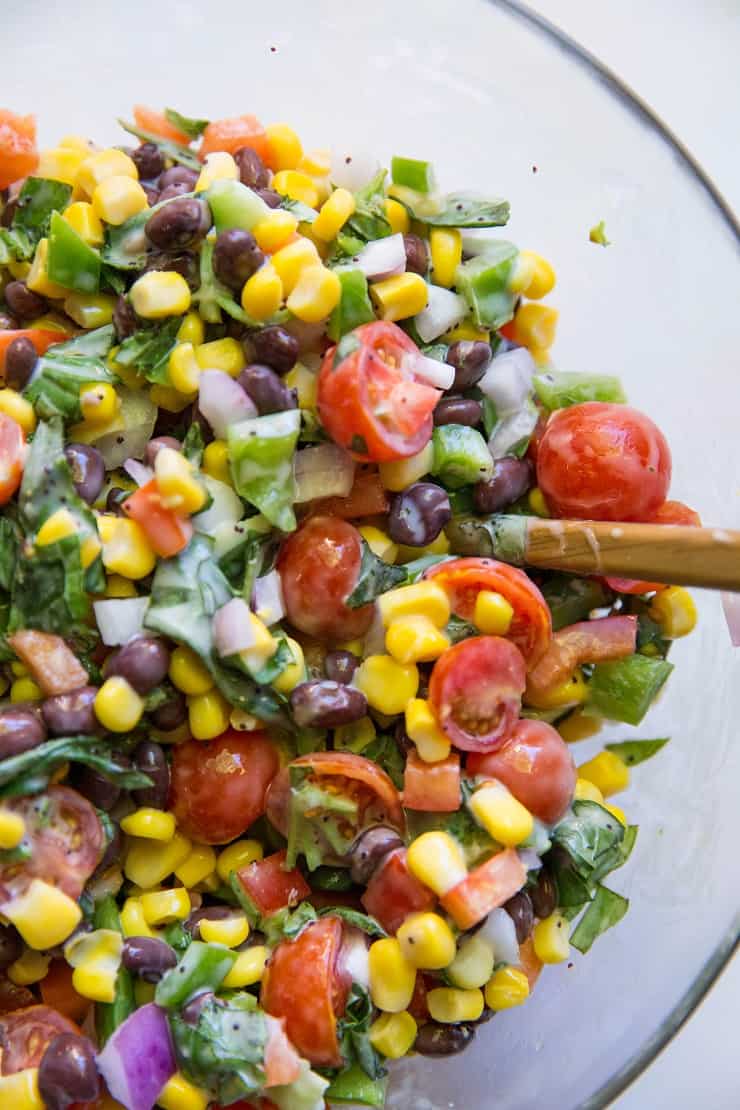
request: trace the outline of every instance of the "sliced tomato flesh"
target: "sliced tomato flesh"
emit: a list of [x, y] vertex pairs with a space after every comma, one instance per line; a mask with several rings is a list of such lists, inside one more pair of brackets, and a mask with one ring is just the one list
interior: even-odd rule
[[410, 751], [407, 757], [404, 775], [403, 803], [405, 808], [430, 812], [450, 813], [459, 810], [461, 802], [460, 775], [460, 756], [455, 752], [445, 759], [432, 763], [424, 762], [416, 752]]
[[461, 930], [470, 929], [481, 921], [493, 910], [501, 906], [524, 886], [527, 876], [526, 869], [515, 850], [510, 848], [499, 853], [478, 867], [439, 900]]

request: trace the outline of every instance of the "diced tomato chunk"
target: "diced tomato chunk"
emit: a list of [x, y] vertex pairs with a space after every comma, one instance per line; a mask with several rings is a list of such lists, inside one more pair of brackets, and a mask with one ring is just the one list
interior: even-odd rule
[[407, 854], [405, 848], [399, 848], [387, 855], [381, 863], [370, 881], [362, 898], [362, 903], [368, 913], [376, 918], [388, 933], [394, 934], [407, 916], [413, 912], [428, 910], [434, 906], [436, 900], [434, 894], [409, 871], [407, 863]]
[[0, 109], [0, 190], [5, 188], [34, 172], [38, 164], [38, 153], [36, 147], [36, 123], [34, 115], [20, 116], [6, 109]]
[[454, 812], [459, 809], [461, 800], [460, 787], [460, 754], [454, 753], [443, 760], [433, 763], [424, 762], [414, 750], [408, 753], [404, 776], [403, 804], [405, 808], [430, 812]]
[[439, 900], [461, 930], [469, 929], [481, 921], [494, 909], [502, 905], [522, 888], [526, 881], [526, 870], [516, 851], [510, 848], [500, 852], [474, 870]]
[[42, 356], [51, 345], [63, 342], [69, 339], [69, 335], [66, 331], [41, 328], [25, 328], [0, 331], [0, 375], [4, 375], [7, 349], [14, 340], [20, 338], [27, 338], [32, 342], [38, 354]]
[[554, 634], [550, 645], [544, 655], [528, 676], [528, 688], [536, 693], [549, 690], [568, 679], [579, 664], [605, 662], [623, 658], [634, 653], [636, 647], [637, 617], [629, 615], [620, 615], [578, 622], [563, 628]]
[[285, 869], [286, 851], [282, 850], [269, 856], [262, 860], [256, 861], [237, 872], [239, 880], [252, 901], [263, 916], [268, 916], [286, 907], [295, 906], [310, 895], [310, 888], [298, 869]]
[[224, 151], [233, 154], [240, 149], [248, 147], [254, 150], [266, 163], [270, 156], [270, 146], [264, 127], [254, 115], [246, 114], [238, 117], [228, 118], [211, 122], [204, 131], [198, 156], [203, 160], [211, 152]]
[[189, 145], [190, 139], [186, 133], [181, 131], [167, 119], [164, 113], [155, 110], [142, 105], [135, 105], [133, 111], [135, 122], [140, 129], [148, 131], [164, 139], [183, 145]]
[[159, 557], [168, 558], [177, 554], [187, 546], [193, 534], [193, 527], [190, 521], [162, 505], [156, 479], [152, 479], [124, 501], [122, 507], [126, 514], [140, 525], [144, 531], [151, 546]]

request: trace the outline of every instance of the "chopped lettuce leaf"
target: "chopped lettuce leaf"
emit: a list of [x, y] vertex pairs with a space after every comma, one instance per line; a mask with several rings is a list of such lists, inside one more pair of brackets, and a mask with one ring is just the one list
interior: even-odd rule
[[362, 538], [362, 553], [359, 574], [353, 590], [346, 600], [347, 607], [357, 608], [375, 600], [377, 597], [405, 581], [406, 575], [404, 568], [392, 565], [379, 558], [372, 550], [367, 542]]
[[159, 148], [166, 157], [193, 170], [200, 171], [202, 165], [195, 152], [188, 147], [167, 139], [150, 131], [143, 129], [119, 119], [118, 123], [124, 130], [138, 138], [143, 142], [151, 142]]
[[181, 324], [181, 318], [175, 317], [150, 327], [138, 330], [122, 342], [115, 356], [115, 361], [122, 366], [130, 368], [154, 384], [169, 385], [168, 370], [169, 357], [176, 344], [177, 333]]
[[617, 755], [629, 766], [635, 766], [651, 758], [661, 750], [668, 742], [670, 738], [662, 738], [649, 740], [636, 740], [605, 744], [606, 749]]
[[[264, 1056], [268, 1033], [264, 1012], [258, 1009], [254, 997], [246, 993], [239, 993], [226, 1000], [211, 997], [206, 1000], [195, 1024], [188, 1023], [176, 1011], [169, 1016], [178, 1060], [185, 1074], [195, 1083], [212, 1093], [215, 1101], [225, 1106], [240, 1099], [248, 1099], [260, 1091], [265, 1081]], [[191, 945], [187, 952], [192, 952], [195, 945]]]
[[188, 136], [191, 141], [199, 138], [208, 126], [210, 121], [206, 119], [193, 118], [185, 116], [171, 108], [166, 108], [164, 113], [167, 120], [177, 129]]
[[33, 246], [48, 233], [53, 212], [63, 211], [67, 206], [72, 193], [72, 186], [59, 181], [31, 176], [26, 179], [18, 195], [17, 204], [12, 223], [12, 230], [23, 234]]
[[589, 950], [596, 939], [624, 917], [629, 907], [629, 900], [599, 884], [594, 897], [578, 923], [570, 938], [571, 944], [584, 954]]

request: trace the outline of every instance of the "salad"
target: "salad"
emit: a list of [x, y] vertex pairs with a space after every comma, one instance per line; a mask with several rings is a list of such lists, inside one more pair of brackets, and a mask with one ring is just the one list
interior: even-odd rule
[[38, 152], [33, 118], [0, 112], [0, 682], [0, 1104], [22, 1110], [67, 1108], [319, 1110], [325, 1103], [382, 1106], [391, 1061], [407, 1055], [444, 1056], [464, 1050], [484, 1022], [526, 1002], [543, 967], [586, 952], [629, 908], [610, 877], [630, 856], [638, 830], [611, 798], [629, 784], [630, 768], [660, 751], [665, 738], [613, 742], [577, 767], [574, 742], [597, 734], [604, 721], [639, 725], [672, 671], [668, 649], [697, 619], [690, 595], [677, 586], [526, 571], [491, 557], [500, 514], [698, 524], [694, 511], [670, 499], [671, 452], [655, 423], [628, 405], [617, 378], [557, 370], [550, 359], [558, 312], [543, 301], [556, 282], [549, 262], [503, 238], [507, 201], [438, 189], [430, 163], [398, 155], [387, 169], [355, 157], [305, 150], [292, 128], [247, 116], [210, 121], [136, 107], [129, 146], [100, 147], [73, 134]]

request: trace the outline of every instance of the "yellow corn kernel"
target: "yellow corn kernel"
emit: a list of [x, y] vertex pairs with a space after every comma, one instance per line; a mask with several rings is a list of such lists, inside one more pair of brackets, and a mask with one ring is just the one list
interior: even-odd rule
[[216, 854], [211, 845], [195, 844], [187, 858], [174, 870], [175, 877], [187, 888], [191, 889], [211, 876], [215, 872], [216, 864]]
[[549, 349], [554, 343], [558, 317], [558, 311], [552, 307], [534, 303], [520, 304], [512, 323], [513, 341], [530, 348]]
[[74, 968], [73, 985], [77, 991], [85, 997], [101, 1002], [111, 1002], [115, 999], [117, 974], [120, 966], [123, 946], [123, 937], [117, 930], [105, 929], [98, 929], [90, 933], [79, 934], [71, 939], [64, 948], [65, 959]]
[[549, 294], [556, 284], [556, 274], [551, 264], [540, 255], [532, 251], [524, 250], [519, 253], [532, 263], [532, 274], [528, 283], [522, 291], [527, 298], [534, 300], [538, 300]]
[[429, 705], [425, 699], [415, 698], [409, 701], [405, 710], [405, 726], [408, 736], [414, 743], [421, 759], [430, 763], [438, 762], [448, 757], [451, 749], [451, 742], [444, 732], [440, 729]]
[[441, 831], [429, 831], [413, 840], [407, 851], [407, 862], [410, 872], [439, 896], [443, 895], [467, 877], [467, 869], [462, 851], [456, 840], [448, 833]]
[[177, 332], [177, 341], [183, 343], [189, 343], [196, 347], [204, 342], [205, 332], [205, 328], [203, 320], [196, 311], [190, 311], [184, 318]]
[[253, 839], [238, 840], [229, 845], [220, 852], [216, 864], [216, 870], [218, 875], [224, 883], [228, 883], [231, 873], [243, 869], [252, 863], [263, 859], [264, 851], [262, 844], [258, 841]]
[[590, 782], [598, 788], [604, 797], [608, 797], [627, 788], [630, 781], [630, 771], [625, 762], [614, 752], [604, 750], [592, 759], [578, 767], [578, 776]]
[[379, 465], [379, 471], [382, 483], [385, 488], [394, 492], [400, 492], [429, 473], [434, 462], [434, 451], [431, 441], [418, 454], [404, 459]]
[[11, 276], [17, 280], [25, 280], [30, 272], [31, 268], [31, 264], [26, 261], [11, 260], [7, 263], [7, 267]]
[[461, 340], [465, 340], [490, 342], [490, 331], [486, 329], [478, 329], [472, 321], [463, 321], [462, 323], [449, 330], [441, 338], [441, 342], [452, 343]]
[[250, 929], [246, 916], [242, 913], [235, 912], [232, 916], [215, 920], [202, 919], [199, 928], [201, 939], [208, 943], [218, 943], [230, 948], [238, 947], [247, 939]]
[[44, 696], [39, 686], [29, 677], [22, 677], [17, 679], [11, 684], [10, 691], [10, 702], [16, 703], [41, 700]]
[[370, 947], [368, 955], [369, 967], [369, 988], [373, 1003], [380, 1009], [390, 1013], [399, 1013], [407, 1009], [413, 995], [416, 979], [416, 968], [408, 961], [398, 940], [390, 937], [374, 941]]
[[106, 680], [97, 692], [94, 703], [95, 715], [103, 727], [113, 732], [129, 732], [139, 723], [145, 709], [143, 700], [123, 676], [112, 676]]
[[550, 515], [544, 496], [538, 486], [529, 491], [527, 499], [530, 510], [536, 515], [547, 519]]
[[280, 194], [305, 204], [309, 207], [316, 209], [319, 203], [319, 192], [316, 184], [310, 176], [300, 171], [288, 169], [280, 171], [273, 176], [271, 187]]
[[103, 544], [102, 561], [107, 570], [128, 579], [140, 579], [151, 573], [156, 563], [156, 556], [139, 524], [135, 521], [109, 515], [100, 515], [97, 519], [99, 536]]
[[246, 364], [243, 348], [237, 340], [231, 337], [226, 337], [200, 344], [195, 349], [195, 357], [201, 369], [218, 369], [235, 378], [245, 368]]
[[478, 1020], [483, 1012], [484, 1004], [484, 995], [480, 989], [467, 990], [442, 987], [428, 992], [426, 1000], [432, 1019], [443, 1024]]
[[525, 704], [542, 709], [553, 709], [581, 704], [585, 702], [588, 696], [588, 687], [579, 668], [570, 677], [558, 685], [548, 690], [534, 692], [530, 689], [526, 690], [524, 697]]
[[60, 299], [66, 296], [68, 292], [66, 288], [50, 280], [48, 273], [48, 238], [42, 238], [37, 245], [32, 264], [26, 278], [26, 283], [29, 289], [44, 296], [55, 299]]
[[238, 989], [254, 985], [262, 980], [270, 953], [266, 946], [259, 945], [250, 947], [239, 953], [236, 960], [224, 979], [221, 986], [230, 989]]
[[475, 601], [473, 622], [482, 634], [497, 636], [505, 636], [509, 630], [514, 613], [513, 606], [499, 593], [488, 590], [480, 590]]
[[192, 848], [191, 841], [177, 832], [171, 841], [161, 842], [133, 838], [128, 845], [123, 871], [126, 877], [137, 886], [145, 890], [155, 887], [176, 870], [188, 857]]
[[628, 821], [625, 813], [623, 809], [616, 805], [605, 803], [603, 807], [609, 811], [623, 827], [627, 827]]
[[402, 951], [408, 962], [418, 969], [437, 970], [447, 967], [454, 960], [456, 949], [455, 936], [444, 918], [434, 912], [422, 912], [409, 915], [398, 930], [396, 935]]
[[534, 826], [532, 815], [501, 783], [491, 782], [481, 786], [473, 793], [468, 803], [469, 808], [480, 825], [484, 827], [495, 840], [507, 847], [513, 847], [520, 844], [531, 836]]
[[305, 680], [306, 672], [304, 655], [300, 644], [291, 637], [286, 637], [286, 641], [292, 656], [292, 662], [288, 663], [280, 674], [271, 684], [276, 691], [283, 694], [288, 694], [301, 682]]
[[17, 677], [26, 677], [29, 673], [28, 668], [21, 662], [17, 660], [11, 661], [10, 667], [12, 674]]
[[50, 957], [41, 953], [28, 948], [7, 968], [7, 977], [18, 986], [27, 986], [40, 981], [46, 976], [50, 961]]
[[410, 220], [408, 212], [404, 205], [392, 197], [388, 197], [385, 201], [385, 211], [386, 217], [391, 227], [392, 233], [400, 233], [405, 234], [409, 232], [410, 226]]
[[71, 149], [79, 151], [87, 156], [91, 153], [91, 145], [88, 139], [80, 135], [70, 134], [62, 138], [58, 143], [58, 147]]
[[110, 422], [118, 412], [120, 401], [114, 388], [111, 384], [104, 382], [93, 382], [80, 387], [80, 406], [83, 419], [89, 423], [98, 425]]
[[353, 722], [336, 727], [334, 731], [334, 748], [351, 751], [359, 753], [376, 738], [377, 732], [373, 721], [368, 715]]
[[294, 288], [288, 297], [286, 304], [290, 312], [299, 319], [309, 323], [318, 323], [329, 315], [339, 302], [341, 295], [341, 284], [337, 275], [326, 267], [318, 265], [304, 267]]
[[218, 151], [210, 153], [206, 156], [204, 165], [195, 184], [194, 192], [204, 192], [217, 180], [239, 180], [239, 170], [235, 161], [231, 154], [227, 152]]
[[205, 693], [188, 697], [188, 719], [192, 736], [195, 740], [210, 740], [222, 734], [230, 724], [230, 705], [218, 690], [213, 689]]
[[169, 447], [164, 447], [158, 451], [154, 464], [155, 478], [162, 504], [166, 508], [187, 515], [201, 511], [206, 501], [206, 492], [195, 477], [192, 463], [179, 451]]
[[462, 238], [459, 230], [452, 228], [432, 227], [429, 234], [429, 240], [432, 268], [432, 277], [435, 284], [449, 289], [454, 283], [456, 270], [462, 259]]
[[384, 561], [392, 564], [395, 560], [399, 546], [392, 541], [388, 535], [379, 528], [373, 525], [364, 525], [359, 528], [360, 533], [368, 545], [376, 556]]
[[170, 841], [176, 832], [176, 821], [172, 813], [145, 806], [121, 819], [120, 824], [122, 831], [128, 835], [159, 841]]
[[175, 271], [150, 271], [139, 277], [130, 289], [130, 299], [135, 312], [144, 319], [161, 319], [166, 317], [180, 315], [189, 311], [191, 300], [191, 293], [185, 278]]
[[22, 816], [4, 807], [0, 807], [0, 850], [10, 850], [18, 846], [22, 840], [25, 832], [25, 823]]
[[692, 632], [697, 622], [697, 610], [692, 596], [685, 588], [678, 586], [671, 586], [661, 590], [654, 596], [649, 611], [649, 616], [660, 625], [662, 635], [670, 640], [682, 637]]
[[542, 963], [553, 964], [567, 960], [570, 954], [570, 948], [568, 923], [564, 916], [556, 911], [548, 917], [538, 922], [533, 931], [533, 941], [535, 953]]
[[529, 981], [525, 973], [518, 968], [510, 967], [504, 967], [495, 972], [485, 987], [485, 1000], [487, 1005], [491, 1010], [500, 1011], [515, 1007], [526, 1001], [530, 993]]
[[141, 895], [140, 900], [143, 914], [145, 919], [150, 926], [164, 925], [179, 920], [185, 919], [191, 911], [191, 901], [187, 890], [183, 887], [168, 890], [149, 892]]
[[96, 188], [106, 179], [113, 176], [124, 176], [138, 182], [138, 170], [132, 159], [122, 151], [113, 148], [109, 148], [88, 155], [82, 163], [75, 179], [75, 186], [90, 197], [94, 194]]
[[297, 284], [302, 271], [307, 267], [316, 268], [319, 261], [317, 249], [313, 242], [304, 237], [300, 237], [294, 241], [283, 247], [272, 255], [271, 262], [281, 281], [284, 294], [289, 296]]
[[547, 368], [551, 363], [551, 357], [549, 349], [533, 347], [529, 348], [529, 352], [537, 367], [542, 368]]
[[149, 396], [152, 402], [160, 408], [172, 413], [179, 413], [192, 404], [193, 398], [192, 394], [181, 394], [176, 390], [168, 386], [154, 385], [149, 389]]
[[267, 126], [265, 130], [270, 148], [270, 166], [277, 173], [287, 170], [295, 170], [300, 163], [303, 153], [302, 145], [295, 131], [286, 124], [280, 123]]
[[170, 354], [167, 365], [167, 375], [170, 386], [179, 393], [186, 395], [194, 395], [198, 389], [201, 372], [201, 367], [197, 359], [193, 344], [189, 342], [178, 342]]
[[128, 897], [120, 910], [120, 919], [121, 927], [124, 937], [135, 936], [156, 936], [155, 932], [149, 926], [144, 917], [140, 899], [135, 897]]
[[587, 800], [596, 802], [603, 805], [604, 799], [602, 793], [593, 783], [584, 778], [577, 778], [574, 790], [574, 800]]
[[387, 592], [379, 597], [378, 602], [383, 623], [387, 627], [394, 621], [402, 617], [414, 615], [424, 615], [437, 627], [442, 628], [446, 626], [450, 616], [450, 604], [446, 593], [441, 587], [432, 581], [422, 581], [411, 585], [403, 586]]
[[37, 421], [33, 406], [28, 400], [15, 390], [3, 387], [0, 391], [0, 411], [14, 420], [22, 429], [25, 435], [32, 435], [35, 430]]
[[356, 206], [354, 196], [349, 190], [342, 188], [336, 188], [324, 203], [321, 208], [318, 216], [312, 225], [312, 233], [319, 238], [328, 242], [334, 239], [349, 218], [353, 215]]
[[406, 1055], [412, 1049], [417, 1033], [417, 1023], [410, 1013], [405, 1010], [399, 1013], [384, 1013], [371, 1024], [369, 1031], [369, 1038], [371, 1043], [376, 1050], [388, 1059], [398, 1059]]
[[507, 285], [509, 292], [517, 296], [521, 295], [534, 277], [535, 269], [534, 261], [524, 252], [520, 251], [513, 262], [508, 277]]
[[317, 375], [313, 373], [301, 363], [297, 362], [284, 378], [284, 382], [288, 388], [296, 391], [299, 407], [303, 409], [314, 409], [317, 403], [318, 383]]
[[587, 739], [598, 733], [601, 727], [600, 718], [590, 717], [579, 711], [575, 711], [563, 719], [557, 722], [555, 726], [564, 741], [572, 743]]
[[141, 185], [128, 176], [114, 175], [103, 180], [95, 189], [92, 196], [92, 205], [99, 218], [110, 225], [119, 226], [148, 207], [147, 195]]
[[407, 702], [416, 695], [419, 681], [418, 669], [412, 664], [406, 665], [399, 663], [390, 655], [370, 655], [360, 666], [355, 674], [355, 685], [366, 696], [369, 706], [388, 716], [404, 712]]
[[462, 941], [458, 951], [447, 970], [447, 976], [452, 985], [461, 989], [468, 990], [483, 988], [490, 979], [494, 969], [494, 951], [492, 945], [482, 936], [475, 934]]
[[43, 950], [51, 948], [65, 941], [81, 921], [82, 914], [77, 902], [56, 887], [35, 877], [24, 893], [17, 896], [5, 905], [3, 912], [16, 928], [29, 948]]
[[[70, 293], [65, 298], [64, 305], [65, 313], [81, 327], [92, 329], [109, 324], [112, 320], [116, 302], [116, 297], [104, 293], [93, 294]], [[126, 370], [126, 368], [116, 368], [116, 373], [120, 376], [120, 370]]]
[[449, 639], [428, 617], [421, 615], [407, 615], [392, 621], [386, 630], [386, 648], [390, 655], [399, 663], [404, 664], [433, 661], [440, 657], [449, 646]]
[[0, 1104], [14, 1110], [43, 1110], [47, 1104], [39, 1091], [38, 1082], [38, 1068], [27, 1068], [8, 1075], [0, 1076]]
[[181, 645], [172, 650], [168, 674], [174, 686], [183, 693], [190, 695], [198, 695], [206, 693], [214, 687], [214, 681], [210, 673], [198, 657], [190, 648]]
[[229, 461], [228, 446], [225, 440], [215, 440], [206, 446], [203, 454], [202, 467], [203, 472], [213, 478], [226, 484], [231, 484], [231, 478]]
[[207, 1091], [196, 1086], [178, 1072], [169, 1079], [162, 1089], [157, 1097], [157, 1105], [164, 1110], [206, 1110], [211, 1100], [211, 1094]]
[[298, 218], [286, 209], [274, 209], [253, 227], [252, 232], [258, 245], [262, 251], [272, 254], [291, 241], [298, 228]]
[[279, 274], [271, 264], [264, 265], [246, 281], [241, 293], [241, 303], [245, 313], [259, 321], [264, 321], [274, 314], [280, 307], [284, 294], [282, 281]]
[[304, 152], [297, 167], [301, 171], [306, 174], [313, 177], [325, 177], [330, 174], [331, 166], [331, 152], [326, 149], [315, 149], [315, 150]]
[[407, 319], [421, 312], [426, 306], [428, 299], [428, 287], [421, 275], [411, 272], [406, 272], [371, 284], [370, 294], [382, 320], [395, 321]]
[[69, 185], [74, 185], [80, 167], [85, 159], [89, 154], [89, 150], [85, 152], [62, 146], [45, 150], [40, 153], [39, 162], [34, 174], [39, 177], [63, 182]]

